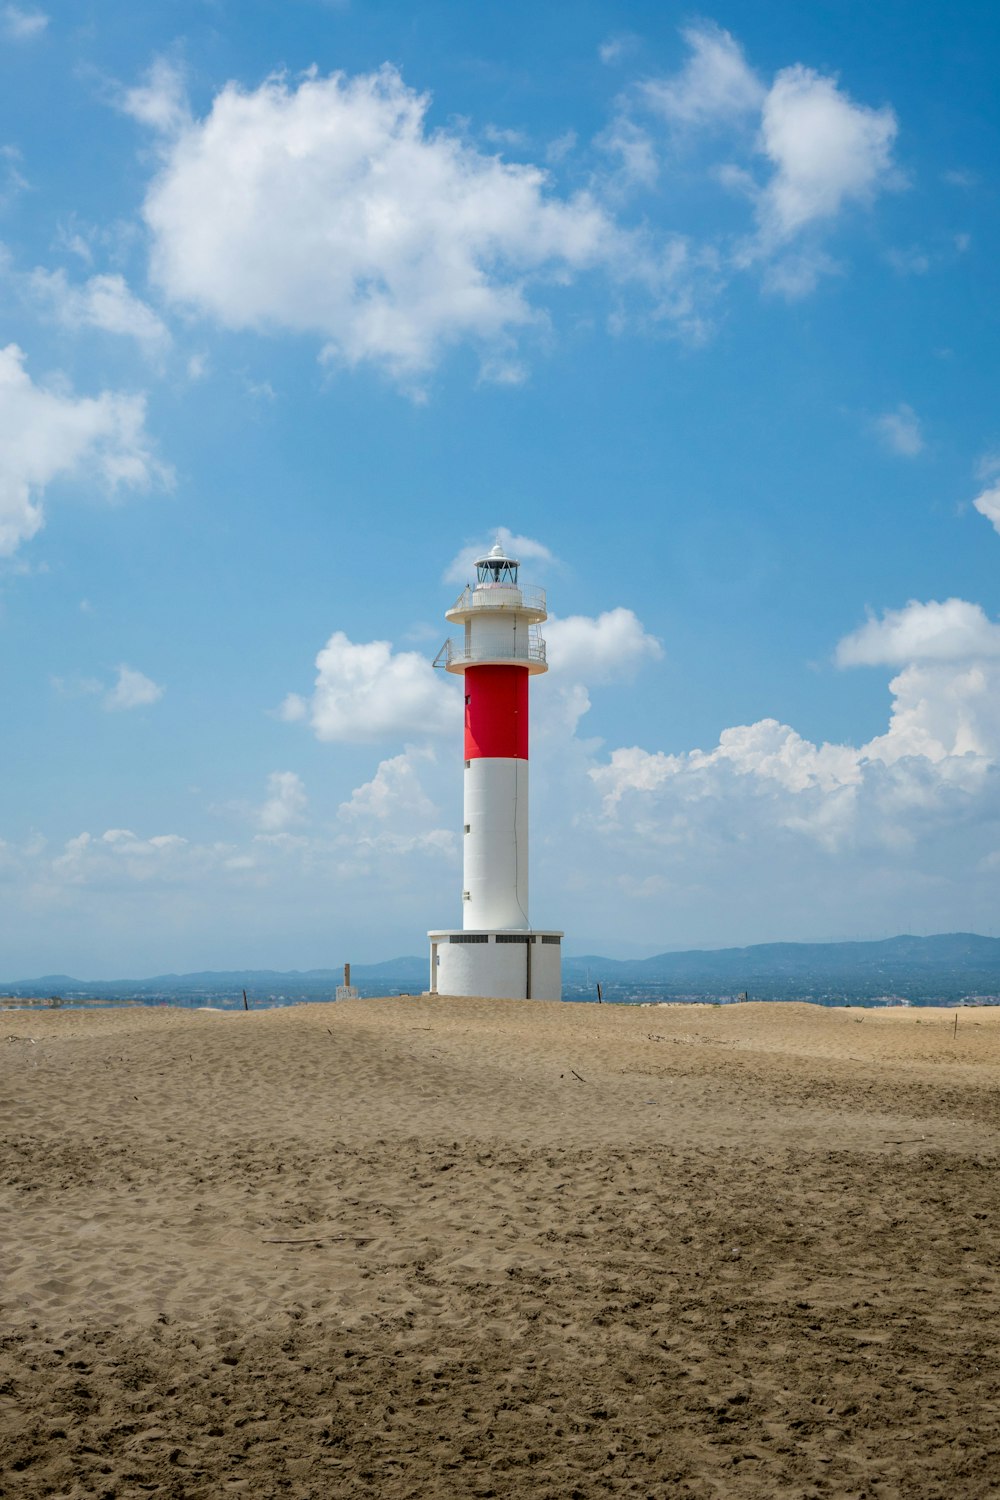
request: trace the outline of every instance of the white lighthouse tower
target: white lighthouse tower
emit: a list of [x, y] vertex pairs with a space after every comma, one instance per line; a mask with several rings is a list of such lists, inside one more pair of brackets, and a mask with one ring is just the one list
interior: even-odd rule
[[547, 616], [544, 590], [519, 585], [519, 564], [498, 545], [476, 562], [477, 584], [468, 586], [445, 617], [465, 629], [462, 638], [446, 641], [434, 664], [464, 677], [465, 705], [462, 928], [430, 931], [430, 992], [445, 995], [561, 999], [561, 932], [532, 929], [528, 913], [528, 801], [529, 677], [547, 671], [545, 643], [538, 628]]

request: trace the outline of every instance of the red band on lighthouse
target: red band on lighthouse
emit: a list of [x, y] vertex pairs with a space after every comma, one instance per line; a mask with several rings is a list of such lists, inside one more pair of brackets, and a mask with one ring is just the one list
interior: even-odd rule
[[468, 667], [464, 675], [466, 701], [465, 716], [465, 759], [491, 758], [528, 759], [528, 671], [525, 666], [483, 665]]

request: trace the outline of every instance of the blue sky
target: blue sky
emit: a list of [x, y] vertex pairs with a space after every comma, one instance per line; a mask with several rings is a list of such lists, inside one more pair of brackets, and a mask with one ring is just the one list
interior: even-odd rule
[[570, 952], [649, 953], [669, 947], [994, 928], [1000, 857], [1000, 414], [997, 409], [998, 207], [997, 11], [990, 6], [727, 4], [701, 12], [661, 5], [334, 4], [311, 0], [33, 6], [0, 3], [0, 613], [6, 717], [0, 785], [0, 976], [66, 971], [89, 978], [207, 967], [317, 967], [423, 951], [425, 929], [460, 920], [461, 760], [456, 683], [430, 670], [470, 548], [513, 536], [526, 580], [548, 587], [550, 674], [533, 682], [532, 919], [565, 929]]

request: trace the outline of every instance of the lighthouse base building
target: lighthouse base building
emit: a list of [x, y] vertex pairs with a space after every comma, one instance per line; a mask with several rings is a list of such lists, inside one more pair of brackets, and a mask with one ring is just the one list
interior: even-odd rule
[[430, 992], [445, 995], [552, 1000], [561, 1000], [561, 932], [513, 932], [506, 930], [476, 932], [463, 930], [430, 931]]
[[446, 641], [434, 664], [462, 677], [465, 693], [465, 730], [462, 928], [430, 931], [430, 993], [498, 998], [561, 999], [561, 931], [532, 929], [528, 916], [528, 796], [529, 678], [547, 670], [545, 643], [538, 628], [547, 617], [544, 591], [519, 585], [517, 560], [506, 557], [500, 544], [476, 563], [477, 584], [468, 586], [445, 617], [464, 629], [461, 639]]

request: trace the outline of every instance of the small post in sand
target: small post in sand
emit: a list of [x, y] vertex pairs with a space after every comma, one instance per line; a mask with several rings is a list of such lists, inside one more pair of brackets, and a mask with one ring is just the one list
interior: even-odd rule
[[337, 987], [336, 992], [336, 1000], [358, 999], [359, 996], [357, 988], [351, 985], [351, 968], [349, 963], [345, 963], [343, 972], [344, 974], [343, 984]]

